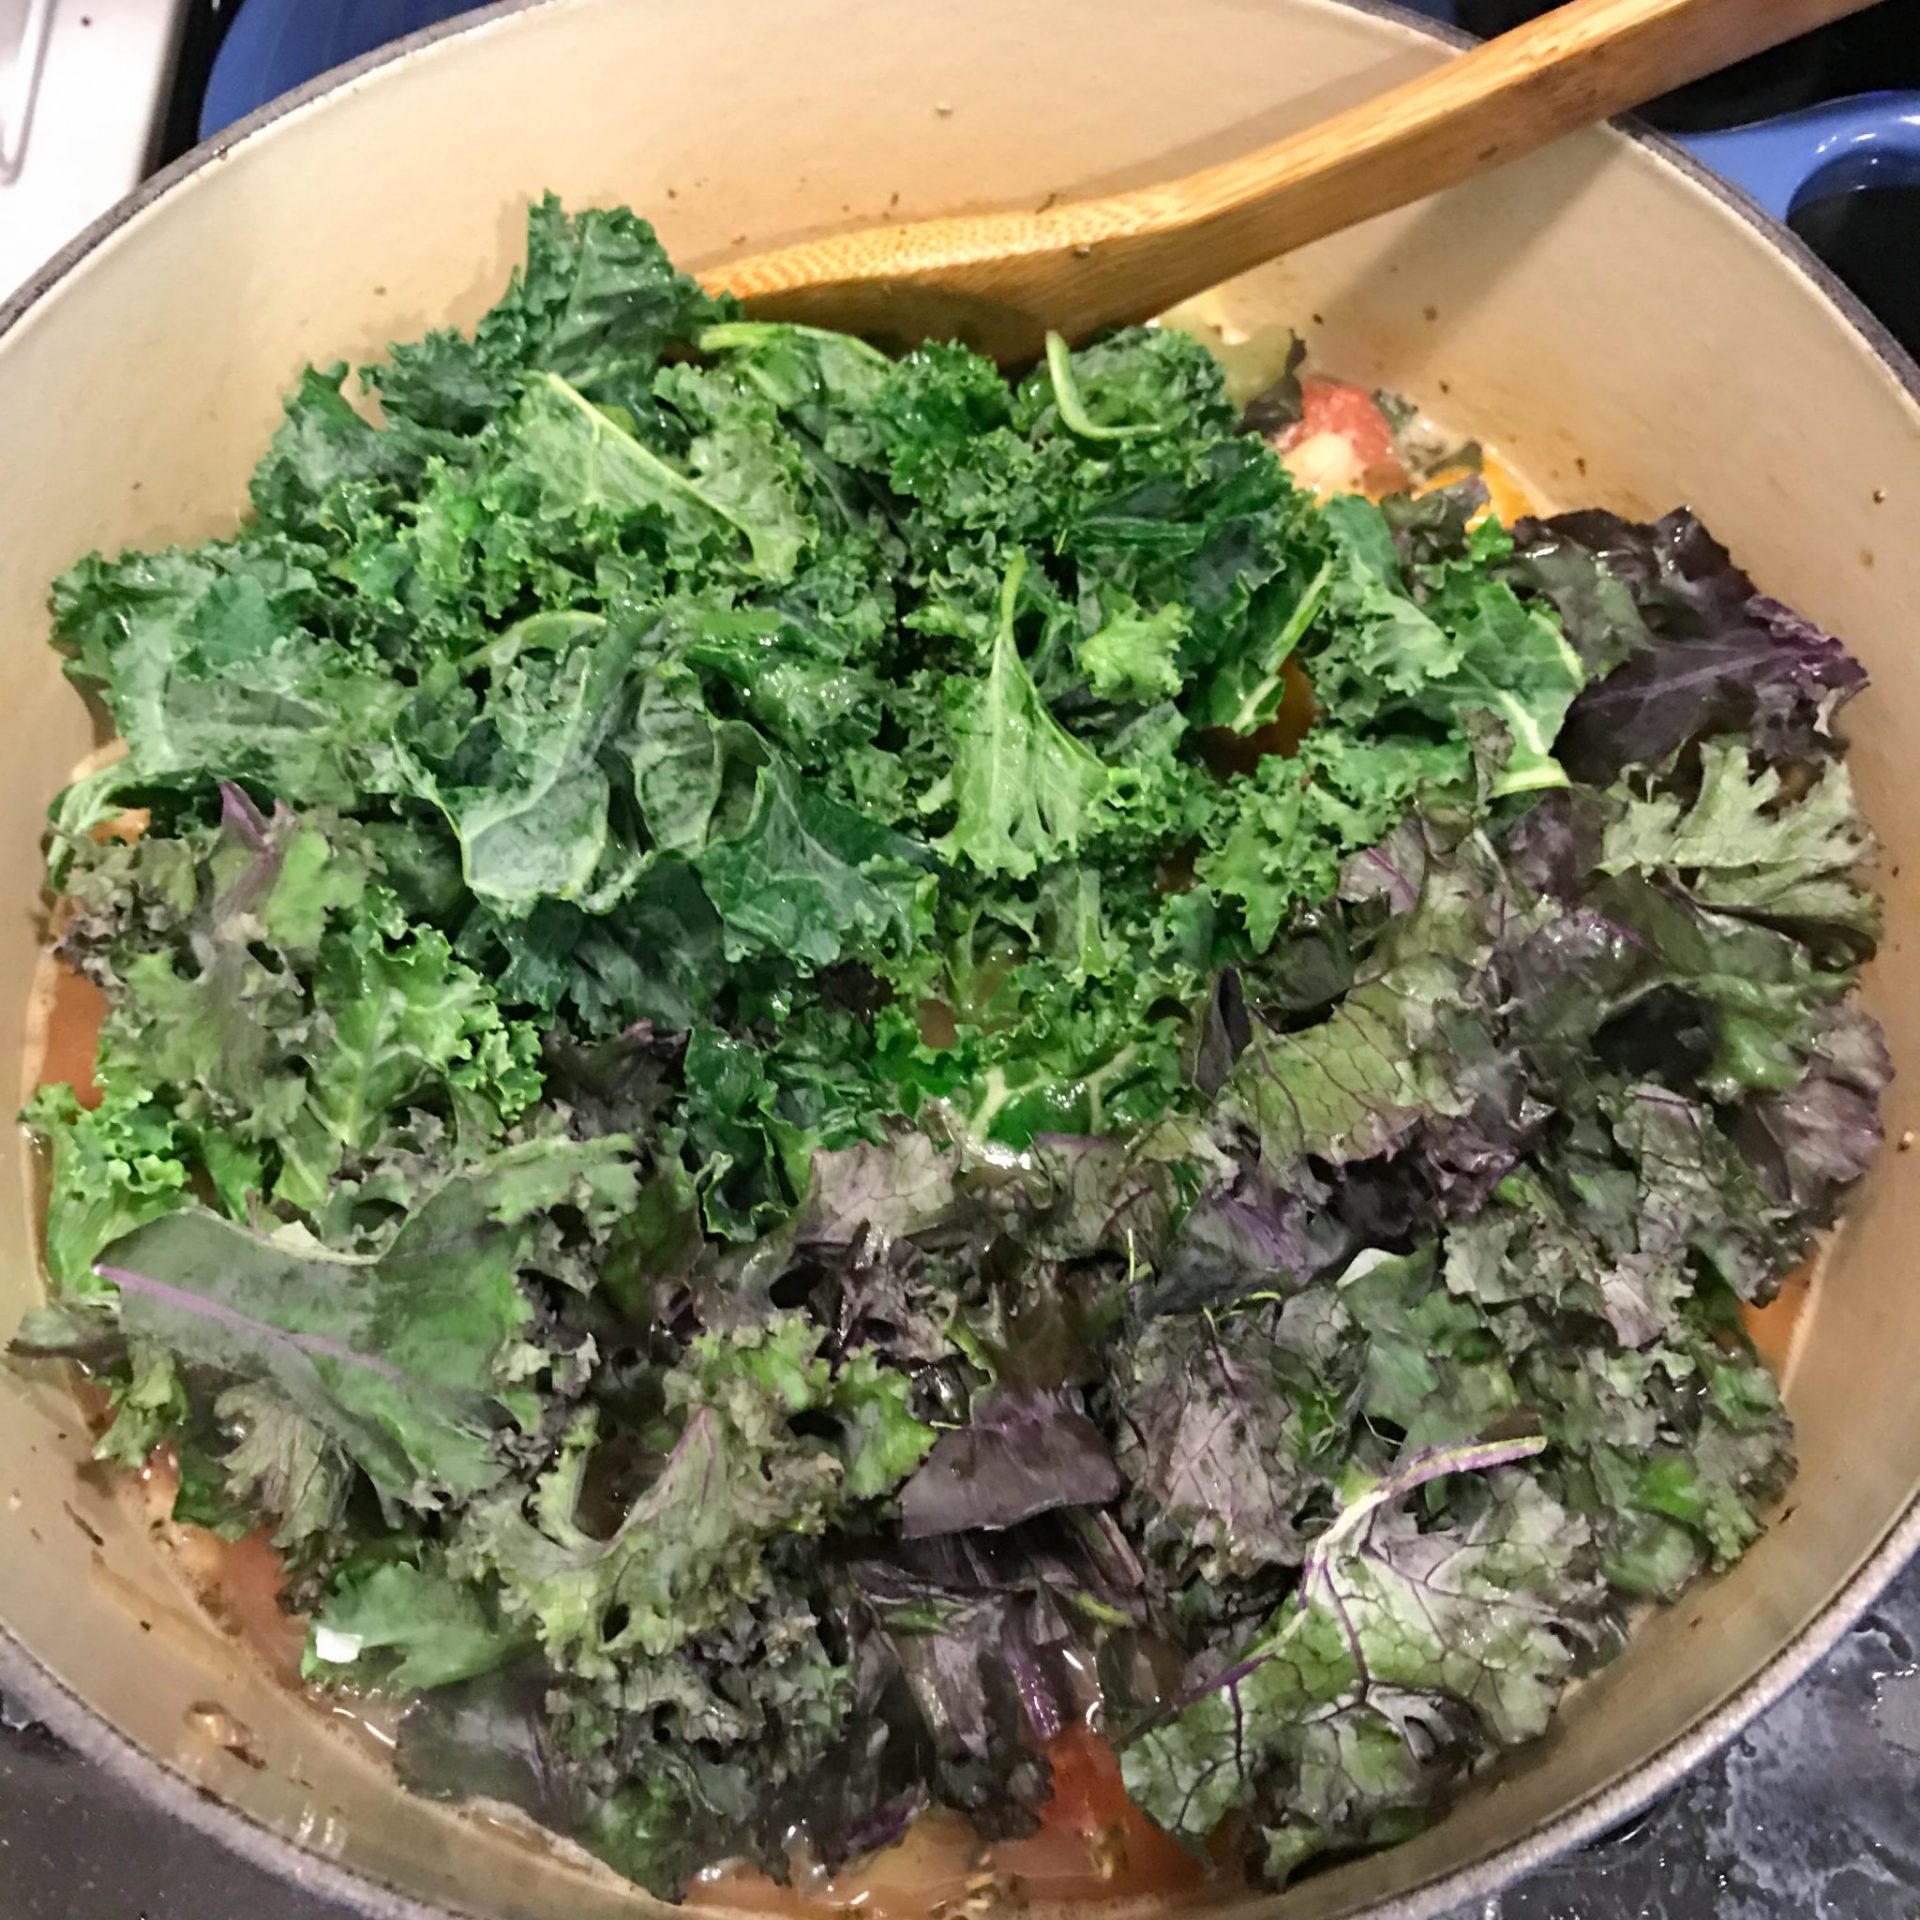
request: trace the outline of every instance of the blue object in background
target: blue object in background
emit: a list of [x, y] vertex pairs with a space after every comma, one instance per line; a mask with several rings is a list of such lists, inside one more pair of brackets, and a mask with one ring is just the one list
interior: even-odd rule
[[1701, 162], [1734, 182], [1771, 215], [1782, 221], [1814, 201], [1875, 187], [1920, 185], [1920, 93], [1864, 93], [1747, 127], [1688, 135], [1683, 143]]
[[[1782, 222], [1812, 202], [1877, 186], [1920, 186], [1920, 93], [1878, 92], [1859, 94], [1749, 126], [1674, 136], [1680, 145]], [[1459, 24], [1454, 0], [1399, 0], [1411, 10], [1449, 25]]]
[[198, 133], [203, 140], [272, 99], [330, 69], [392, 41], [476, 8], [485, 0], [243, 0], [213, 64], [201, 110]]

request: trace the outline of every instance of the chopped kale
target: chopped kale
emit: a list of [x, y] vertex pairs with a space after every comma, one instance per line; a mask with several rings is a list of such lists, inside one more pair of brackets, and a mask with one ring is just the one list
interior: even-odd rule
[[[473, 336], [438, 333], [342, 389], [344, 369], [310, 371], [253, 487], [254, 517], [229, 538], [154, 554], [91, 555], [56, 586], [54, 626], [128, 744], [54, 806], [50, 874], [62, 952], [108, 1006], [92, 1089], [44, 1088], [26, 1115], [47, 1146], [49, 1302], [14, 1348], [91, 1367], [111, 1397], [103, 1455], [181, 1458], [180, 1516], [232, 1531], [264, 1523], [288, 1557], [312, 1683], [385, 1691], [406, 1701], [399, 1769], [422, 1793], [513, 1801], [666, 1895], [723, 1858], [786, 1876], [801, 1845], [831, 1867], [894, 1840], [923, 1808], [968, 1815], [988, 1837], [1030, 1831], [1050, 1795], [1050, 1750], [1096, 1710], [1139, 1807], [1196, 1850], [1230, 1826], [1246, 1866], [1269, 1880], [1416, 1828], [1485, 1754], [1540, 1735], [1569, 1676], [1610, 1644], [1625, 1607], [1669, 1595], [1754, 1539], [1792, 1468], [1779, 1395], [1740, 1327], [1803, 1256], [1880, 1144], [1878, 1101], [1891, 1069], [1850, 994], [1878, 933], [1869, 841], [1831, 724], [1864, 679], [1840, 643], [1761, 594], [1690, 515], [1493, 524], [1482, 488], [1376, 504], [1297, 489], [1271, 448], [1243, 428], [1219, 369], [1173, 329], [1129, 329], [1010, 383], [978, 356], [937, 344], [894, 359], [846, 336], [745, 320], [675, 270], [629, 214], [535, 209], [529, 259]], [[1290, 364], [1247, 423], [1298, 415]]]

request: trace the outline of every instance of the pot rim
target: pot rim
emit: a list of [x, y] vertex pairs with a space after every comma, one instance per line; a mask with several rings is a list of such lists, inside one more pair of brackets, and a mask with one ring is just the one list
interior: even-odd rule
[[[1643, 1811], [1775, 1702], [1831, 1651], [1920, 1547], [1920, 1489], [1874, 1548], [1814, 1616], [1727, 1699], [1625, 1777], [1571, 1805], [1551, 1820], [1466, 1867], [1438, 1875], [1366, 1909], [1366, 1920], [1430, 1920], [1482, 1900]], [[0, 1622], [0, 1690], [110, 1778], [261, 1870], [339, 1904], [361, 1920], [487, 1920], [478, 1910], [423, 1901], [369, 1874], [325, 1859], [236, 1806], [219, 1800], [128, 1738], [51, 1671]], [[387, 44], [281, 95], [174, 160], [88, 226], [0, 303], [0, 343], [54, 288], [129, 220], [284, 117], [432, 45], [563, 0], [498, 0]], [[1920, 404], [1920, 369], [1888, 330], [1792, 232], [1662, 134], [1627, 115], [1611, 123], [1618, 131], [1755, 229], [1822, 293], [1839, 318], [1860, 335], [1903, 389]], [[1471, 36], [1388, 0], [1321, 0], [1387, 20], [1452, 48], [1472, 45]]]

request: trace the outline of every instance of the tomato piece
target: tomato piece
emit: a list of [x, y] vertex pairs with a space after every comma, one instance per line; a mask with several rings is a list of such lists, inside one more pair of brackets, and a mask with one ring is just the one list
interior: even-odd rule
[[1400, 457], [1389, 422], [1370, 393], [1356, 386], [1307, 376], [1302, 382], [1302, 421], [1298, 430], [1303, 436], [1321, 432], [1334, 432], [1347, 440], [1365, 465], [1400, 465]]
[[1404, 489], [1409, 480], [1389, 423], [1370, 393], [1360, 387], [1310, 376], [1301, 381], [1302, 417], [1280, 440], [1282, 454], [1326, 437], [1342, 441], [1351, 452], [1354, 482], [1359, 490], [1374, 496]]

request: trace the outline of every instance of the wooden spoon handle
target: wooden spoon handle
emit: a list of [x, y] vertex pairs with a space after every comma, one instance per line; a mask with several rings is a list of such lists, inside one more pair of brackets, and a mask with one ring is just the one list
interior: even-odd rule
[[1076, 339], [1107, 325], [1144, 319], [1195, 293], [1311, 241], [1467, 180], [1665, 91], [1873, 4], [1875, 0], [1574, 0], [1413, 80], [1270, 147], [1170, 183], [1036, 213], [958, 217], [836, 236], [732, 264], [709, 276], [765, 313], [910, 337], [951, 330], [1006, 359], [1034, 353], [1047, 326]]

